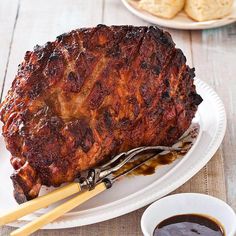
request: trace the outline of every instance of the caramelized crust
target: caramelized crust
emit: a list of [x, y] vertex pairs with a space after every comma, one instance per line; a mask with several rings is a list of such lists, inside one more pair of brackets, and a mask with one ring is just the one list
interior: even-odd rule
[[23, 62], [19, 67], [17, 75], [7, 96], [0, 107], [0, 116], [3, 123], [3, 133], [7, 147], [12, 155], [11, 162], [15, 170], [12, 178], [15, 189], [15, 198], [19, 203], [37, 197], [41, 185], [58, 186], [63, 183], [73, 181], [82, 171], [95, 166], [118, 153], [138, 146], [149, 145], [172, 145], [188, 128], [202, 99], [196, 92], [193, 84], [194, 70], [187, 67], [185, 57], [180, 49], [176, 49], [170, 35], [156, 27], [112, 26], [99, 25], [93, 28], [82, 28], [60, 36], [53, 42], [49, 42], [42, 46], [36, 46], [32, 52], [27, 51]]

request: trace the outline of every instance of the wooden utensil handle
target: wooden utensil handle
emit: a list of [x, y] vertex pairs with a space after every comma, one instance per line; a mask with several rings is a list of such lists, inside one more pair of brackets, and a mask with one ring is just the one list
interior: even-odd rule
[[16, 220], [24, 216], [37, 210], [48, 206], [56, 202], [74, 194], [79, 192], [81, 189], [79, 183], [71, 183], [63, 187], [57, 189], [45, 195], [29, 201], [22, 204], [16, 209], [13, 210], [1, 216], [0, 217], [0, 226]]
[[79, 195], [71, 199], [42, 216], [20, 228], [16, 230], [11, 233], [11, 236], [25, 236], [30, 234], [41, 228], [45, 225], [51, 222], [67, 212], [78, 206], [83, 203], [102, 192], [106, 189], [106, 185], [102, 182], [103, 183], [98, 184], [93, 190], [80, 193]]

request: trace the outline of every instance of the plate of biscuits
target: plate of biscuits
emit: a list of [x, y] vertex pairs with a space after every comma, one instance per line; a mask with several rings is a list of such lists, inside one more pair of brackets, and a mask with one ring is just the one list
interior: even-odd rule
[[230, 24], [236, 21], [236, 2], [232, 0], [222, 0], [218, 1], [206, 0], [163, 0], [121, 0], [126, 8], [135, 15], [148, 22], [164, 27], [177, 29], [192, 30], [197, 30], [213, 28], [220, 27], [225, 25]]

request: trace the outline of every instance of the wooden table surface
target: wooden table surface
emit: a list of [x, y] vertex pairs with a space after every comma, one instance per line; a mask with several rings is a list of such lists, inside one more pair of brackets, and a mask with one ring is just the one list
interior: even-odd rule
[[[225, 200], [236, 210], [236, 160], [235, 156], [236, 152], [236, 37], [236, 23], [221, 28], [201, 31], [184, 31], [168, 29], [172, 35], [178, 47], [183, 50], [188, 60], [188, 64], [196, 68], [196, 75], [214, 88], [223, 100], [227, 113], [227, 120], [228, 124], [225, 138], [221, 146], [210, 162], [194, 177], [174, 192], [196, 192], [209, 194]], [[148, 25], [149, 24], [136, 17], [127, 11], [119, 0], [42, 0], [38, 1], [34, 0], [0, 0], [0, 95], [2, 100], [10, 86], [16, 72], [18, 64], [22, 61], [25, 51], [32, 50], [33, 46], [37, 44], [43, 44], [50, 40], [54, 40], [57, 35], [79, 27], [94, 26], [100, 23], [111, 25], [116, 24]], [[88, 226], [69, 229], [57, 230], [41, 230], [33, 234], [38, 236], [47, 235], [57, 236], [68, 235], [106, 235], [142, 235], [140, 227], [140, 219], [145, 207], [129, 214], [104, 222]], [[8, 235], [14, 229], [9, 227], [0, 227], [0, 235]], [[0, 180], [2, 185], [4, 180]]]

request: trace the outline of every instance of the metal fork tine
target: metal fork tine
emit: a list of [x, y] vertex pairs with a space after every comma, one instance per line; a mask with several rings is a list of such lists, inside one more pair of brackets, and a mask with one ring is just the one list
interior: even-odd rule
[[[162, 146], [148, 146], [146, 147], [142, 147], [136, 148], [131, 150], [126, 153], [123, 153], [123, 155], [127, 155], [124, 160], [123, 160], [119, 163], [113, 167], [106, 169], [102, 170], [99, 175], [99, 179], [102, 179], [114, 172], [121, 168], [123, 166], [134, 157], [142, 152], [147, 151], [145, 150], [150, 150], [171, 151], [178, 151], [182, 149], [178, 148]], [[116, 155], [116, 157], [112, 159], [118, 159]], [[113, 163], [114, 161], [110, 162]]]
[[99, 168], [102, 170], [106, 170], [105, 169], [110, 167], [110, 165], [114, 163], [124, 155], [126, 156], [130, 154], [135, 151], [140, 149], [144, 147], [139, 147], [137, 148], [132, 149], [127, 152], [123, 152], [115, 156], [108, 162], [103, 165], [102, 164]]
[[110, 160], [106, 163], [98, 167], [99, 168], [102, 170], [103, 170], [107, 167], [108, 167], [117, 160], [121, 157], [127, 153], [123, 152], [115, 156]]
[[114, 167], [112, 168], [112, 172], [116, 171], [124, 165], [129, 161], [135, 156], [141, 153], [142, 152], [149, 150], [153, 150], [153, 151], [157, 150], [164, 151], [177, 151], [181, 149], [177, 148], [168, 147], [160, 146], [146, 146], [148, 147], [143, 147], [130, 153], [124, 160]]

